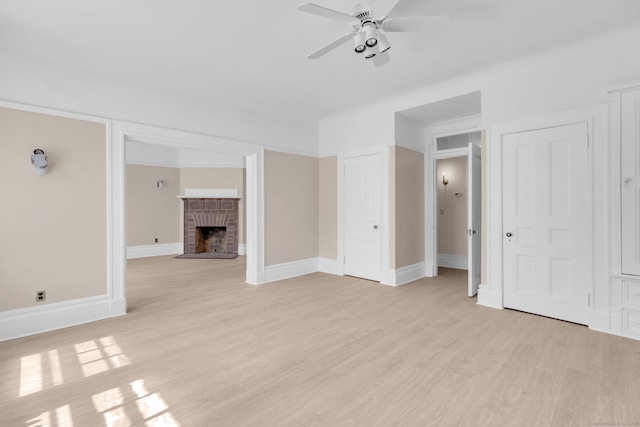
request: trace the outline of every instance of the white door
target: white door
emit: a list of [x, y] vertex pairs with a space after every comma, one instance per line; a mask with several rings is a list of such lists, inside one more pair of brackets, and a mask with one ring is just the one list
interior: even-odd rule
[[640, 121], [640, 89], [622, 94], [621, 136], [622, 140], [621, 153], [621, 169], [622, 185], [621, 189], [622, 273], [634, 275], [640, 275], [640, 150], [640, 129], [638, 125]]
[[582, 324], [587, 323], [587, 291], [590, 278], [588, 256], [588, 174], [587, 170], [588, 136], [586, 124], [582, 123], [506, 135], [503, 140], [503, 178], [504, 306], [510, 308]]
[[467, 229], [468, 263], [468, 296], [471, 297], [477, 294], [481, 278], [481, 237], [480, 233], [481, 227], [481, 147], [469, 142], [467, 161], [467, 190], [469, 194], [468, 201]]
[[381, 215], [381, 154], [374, 154], [345, 159], [345, 274], [376, 281], [380, 281], [381, 265], [380, 221]]

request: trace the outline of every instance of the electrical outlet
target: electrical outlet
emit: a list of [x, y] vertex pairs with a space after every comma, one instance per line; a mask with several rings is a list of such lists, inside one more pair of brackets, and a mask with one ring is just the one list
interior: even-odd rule
[[158, 243], [158, 238], [155, 238], [155, 243]]
[[37, 302], [41, 302], [46, 300], [46, 291], [42, 290], [43, 291], [37, 291], [36, 294], [36, 300]]

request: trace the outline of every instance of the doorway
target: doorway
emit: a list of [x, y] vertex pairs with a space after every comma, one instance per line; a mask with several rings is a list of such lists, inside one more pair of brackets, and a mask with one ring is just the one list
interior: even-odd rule
[[[472, 297], [477, 294], [481, 279], [481, 249], [482, 195], [481, 146], [475, 142], [468, 142], [466, 149], [445, 149], [432, 155], [432, 169], [436, 175], [432, 178], [433, 186], [433, 226], [432, 253], [436, 254], [433, 275], [438, 275], [438, 267], [443, 267], [467, 270], [468, 277], [467, 296]], [[484, 132], [475, 131], [467, 134], [469, 141], [476, 135], [481, 139], [477, 142], [482, 143]]]
[[235, 141], [229, 141], [219, 138], [143, 125], [121, 122], [113, 122], [111, 134], [112, 138], [107, 157], [108, 166], [109, 210], [108, 218], [109, 244], [109, 291], [111, 298], [110, 312], [112, 316], [125, 314], [127, 310], [126, 273], [127, 264], [126, 255], [127, 240], [126, 225], [126, 143], [133, 141], [154, 144], [238, 155], [244, 158], [246, 173], [245, 187], [246, 191], [246, 283], [255, 285], [263, 283], [264, 266], [264, 197], [261, 185], [263, 177], [263, 153], [261, 148], [252, 144]]
[[467, 156], [458, 156], [437, 159], [435, 168], [436, 184], [437, 240], [437, 259], [438, 267], [461, 269], [467, 270], [467, 238], [466, 234], [467, 224], [467, 205], [468, 201], [467, 182]]

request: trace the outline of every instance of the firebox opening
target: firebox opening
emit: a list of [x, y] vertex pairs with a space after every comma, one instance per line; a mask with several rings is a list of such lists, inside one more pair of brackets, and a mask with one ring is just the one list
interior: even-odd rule
[[196, 227], [196, 253], [213, 252], [226, 253], [226, 227], [206, 227]]

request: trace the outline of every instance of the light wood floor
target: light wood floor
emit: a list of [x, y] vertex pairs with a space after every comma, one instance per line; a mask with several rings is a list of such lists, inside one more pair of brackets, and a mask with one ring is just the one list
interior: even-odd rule
[[451, 426], [640, 425], [640, 342], [591, 331], [582, 326], [518, 312], [481, 307], [465, 296], [465, 272], [443, 269], [438, 279], [425, 279], [397, 288], [347, 277], [337, 277], [319, 273], [257, 287], [243, 284], [244, 260], [195, 260], [160, 257], [129, 261], [129, 315], [117, 318], [0, 343], [0, 426], [195, 426]]

